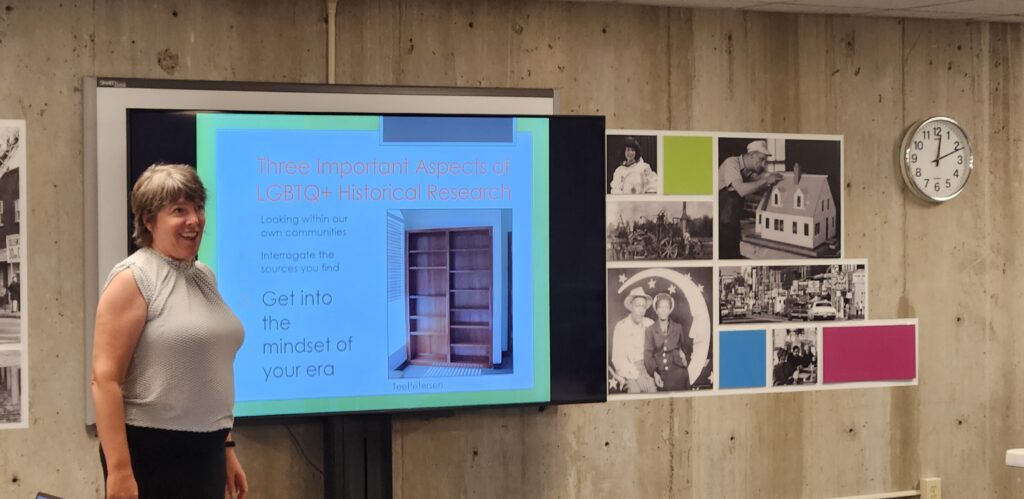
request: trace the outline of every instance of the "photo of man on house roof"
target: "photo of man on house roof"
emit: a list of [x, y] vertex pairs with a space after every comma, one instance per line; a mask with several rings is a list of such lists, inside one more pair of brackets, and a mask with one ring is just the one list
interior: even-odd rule
[[751, 259], [842, 258], [841, 220], [842, 216], [842, 178], [841, 139], [802, 139], [773, 136], [768, 138], [750, 137], [723, 137], [719, 139], [719, 183], [719, 259]]

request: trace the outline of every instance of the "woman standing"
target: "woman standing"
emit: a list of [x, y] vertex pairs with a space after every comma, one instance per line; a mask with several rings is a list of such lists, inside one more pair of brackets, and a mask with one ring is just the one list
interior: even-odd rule
[[675, 307], [674, 297], [667, 293], [660, 293], [652, 299], [658, 320], [648, 326], [645, 332], [644, 363], [647, 371], [654, 379], [659, 391], [669, 391], [688, 390], [690, 386], [688, 370], [689, 358], [692, 353], [692, 340], [684, 332], [681, 324], [673, 320], [670, 316]]
[[94, 340], [92, 389], [101, 444], [100, 454], [108, 498], [223, 498], [226, 489], [231, 496], [244, 497], [248, 488], [246, 477], [234, 453], [232, 436], [234, 393], [233, 362], [244, 336], [242, 324], [221, 299], [212, 270], [196, 260], [204, 229], [206, 191], [194, 169], [186, 165], [152, 165], [140, 176], [131, 193], [134, 231], [133, 238], [140, 249], [112, 268], [97, 308]]

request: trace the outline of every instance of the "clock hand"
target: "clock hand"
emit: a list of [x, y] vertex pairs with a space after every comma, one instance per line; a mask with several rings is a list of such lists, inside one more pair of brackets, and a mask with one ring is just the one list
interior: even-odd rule
[[942, 159], [958, 152], [964, 149], [963, 147], [960, 147], [944, 155], [943, 155], [936, 159], [936, 162]]
[[938, 135], [939, 139], [939, 144], [937, 148], [936, 155], [936, 159], [932, 161], [937, 167], [940, 159], [942, 140], [942, 136], [941, 131]]

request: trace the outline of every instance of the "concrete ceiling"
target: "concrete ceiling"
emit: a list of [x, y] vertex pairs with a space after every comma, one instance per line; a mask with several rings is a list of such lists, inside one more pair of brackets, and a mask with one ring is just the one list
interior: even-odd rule
[[588, 2], [601, 2], [693, 8], [737, 9], [755, 11], [798, 13], [862, 15], [915, 18], [968, 20], [1017, 23], [1024, 22], [1024, 0], [570, 0]]

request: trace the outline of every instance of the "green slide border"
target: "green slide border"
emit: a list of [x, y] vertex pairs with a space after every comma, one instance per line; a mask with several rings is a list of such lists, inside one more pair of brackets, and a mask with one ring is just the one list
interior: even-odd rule
[[[550, 374], [549, 225], [549, 118], [515, 118], [516, 134], [530, 134], [533, 167], [532, 232], [534, 323], [534, 385], [532, 389], [471, 391], [423, 394], [410, 394], [235, 402], [235, 415], [239, 417], [369, 411], [527, 403], [541, 403], [550, 401]], [[206, 214], [208, 223], [198, 257], [216, 271], [217, 226], [216, 189], [216, 132], [226, 129], [318, 130], [361, 131], [380, 130], [380, 115], [289, 115], [198, 113], [197, 118], [197, 170], [208, 191]], [[402, 382], [431, 382], [425, 379], [409, 379]]]

